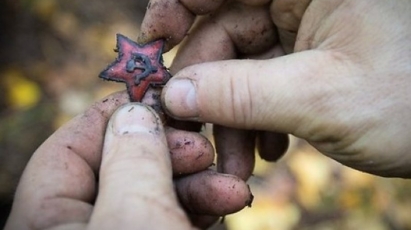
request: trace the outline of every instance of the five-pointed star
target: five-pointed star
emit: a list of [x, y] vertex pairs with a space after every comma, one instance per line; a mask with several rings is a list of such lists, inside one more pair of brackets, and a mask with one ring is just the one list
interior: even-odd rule
[[162, 53], [164, 44], [164, 40], [157, 40], [153, 42], [141, 45], [120, 34], [117, 34], [117, 47], [115, 51], [118, 52], [118, 56], [115, 61], [100, 73], [99, 77], [108, 80], [126, 83], [128, 93], [131, 101], [141, 101], [150, 85], [159, 86], [164, 85], [169, 80], [171, 76], [163, 64]]

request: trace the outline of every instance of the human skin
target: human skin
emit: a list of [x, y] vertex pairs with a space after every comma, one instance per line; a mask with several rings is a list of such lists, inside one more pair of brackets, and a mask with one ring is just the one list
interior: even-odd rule
[[[36, 150], [25, 169], [16, 192], [12, 210], [6, 225], [5, 229], [157, 229], [194, 229], [192, 225], [202, 227], [202, 223], [189, 220], [189, 216], [209, 214], [213, 215], [231, 213], [243, 208], [252, 197], [248, 187], [243, 181], [234, 176], [215, 173], [211, 174], [205, 171], [213, 161], [214, 153], [211, 145], [206, 138], [197, 133], [171, 129], [163, 126], [161, 119], [153, 109], [138, 103], [129, 103], [128, 96], [124, 91], [109, 96], [91, 106], [88, 110], [74, 118], [51, 136]], [[207, 184], [187, 189], [190, 182], [202, 180], [218, 181], [221, 186]], [[209, 202], [216, 195], [221, 202], [217, 204]], [[173, 184], [173, 174], [180, 176]], [[190, 196], [191, 201], [184, 202], [186, 196]], [[184, 139], [184, 146], [179, 145]], [[177, 159], [185, 157], [184, 161]], [[143, 101], [151, 103], [148, 99]]]
[[[290, 134], [306, 140], [324, 154], [350, 167], [380, 176], [410, 178], [411, 174], [411, 64], [411, 2], [404, 0], [385, 1], [351, 0], [289, 0], [219, 1], [169, 1], [167, 8], [163, 7], [165, 0], [153, 0], [142, 25], [140, 41], [144, 42], [161, 37], [169, 38], [168, 49], [180, 43], [185, 36], [172, 68], [174, 76], [167, 84], [162, 94], [164, 106], [170, 115], [177, 119], [212, 123], [237, 129], [258, 130]], [[266, 60], [234, 60], [251, 56], [262, 58]], [[197, 20], [193, 28], [188, 30], [198, 14], [206, 14]], [[179, 17], [172, 19], [176, 12], [180, 12]], [[226, 154], [226, 150], [221, 150], [219, 154]], [[273, 153], [276, 147], [271, 145]]]

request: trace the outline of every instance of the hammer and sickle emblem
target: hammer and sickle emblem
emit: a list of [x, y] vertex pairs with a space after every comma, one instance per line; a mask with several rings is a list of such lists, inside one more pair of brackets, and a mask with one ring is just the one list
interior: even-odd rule
[[146, 78], [151, 74], [157, 72], [157, 67], [153, 66], [152, 65], [148, 56], [140, 53], [133, 53], [131, 58], [127, 61], [126, 66], [126, 71], [130, 73], [132, 73], [137, 69], [142, 70], [142, 73], [138, 74], [135, 75], [135, 83], [136, 85], [140, 83], [140, 81], [145, 79]]

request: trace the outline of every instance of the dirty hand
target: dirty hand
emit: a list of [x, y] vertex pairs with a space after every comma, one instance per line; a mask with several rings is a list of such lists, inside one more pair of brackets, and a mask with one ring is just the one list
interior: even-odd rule
[[[351, 0], [268, 0], [214, 1], [178, 1], [152, 0], [142, 27], [141, 41], [162, 37], [169, 38], [169, 48], [177, 44], [187, 35], [176, 58], [174, 69], [175, 74], [163, 91], [163, 103], [170, 114], [178, 119], [208, 122], [235, 128], [270, 131], [292, 134], [306, 140], [324, 154], [346, 165], [367, 172], [384, 176], [411, 177], [411, 13], [411, 2], [402, 0], [385, 1]], [[204, 14], [190, 31], [186, 32], [193, 22], [195, 15]], [[236, 58], [252, 58], [246, 60], [210, 61]], [[267, 60], [252, 60], [255, 56]], [[187, 67], [183, 67], [202, 62], [210, 62]], [[281, 57], [281, 51], [289, 54]]]
[[[189, 218], [204, 222], [191, 222], [195, 225], [202, 226], [207, 219], [203, 214], [222, 215], [242, 209], [251, 197], [250, 191], [245, 183], [234, 176], [218, 174], [205, 169], [213, 162], [214, 153], [211, 145], [206, 138], [197, 133], [175, 130], [164, 126], [151, 108], [135, 103], [128, 104], [128, 97], [125, 92], [112, 95], [89, 108], [84, 114], [78, 116], [54, 133], [33, 155], [25, 170], [17, 190], [12, 210], [5, 229], [188, 229], [192, 228]], [[173, 185], [173, 174], [178, 176]]]

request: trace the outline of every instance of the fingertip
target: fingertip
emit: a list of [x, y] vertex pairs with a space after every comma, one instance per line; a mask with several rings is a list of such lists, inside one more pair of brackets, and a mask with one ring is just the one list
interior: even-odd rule
[[108, 127], [111, 132], [116, 135], [124, 135], [136, 133], [143, 133], [150, 134], [154, 131], [159, 132], [163, 130], [160, 119], [153, 109], [150, 107], [140, 103], [130, 103], [124, 105], [117, 109], [111, 118], [110, 122]]
[[263, 131], [259, 131], [258, 134], [257, 142], [257, 146], [258, 152], [261, 158], [267, 161], [271, 162], [275, 162], [281, 158], [286, 152], [288, 148], [289, 144], [289, 138], [287, 134], [273, 132]]
[[243, 130], [214, 125], [213, 129], [213, 133], [215, 141], [216, 151], [218, 153], [217, 166], [217, 170], [222, 173], [232, 174], [246, 181], [252, 174], [254, 168], [255, 160], [255, 146], [256, 132], [247, 130]]
[[169, 128], [168, 127], [167, 131], [167, 140], [171, 156], [171, 160], [173, 168], [173, 174], [177, 176], [179, 175], [188, 174], [205, 170], [213, 164], [214, 158], [214, 150], [212, 145], [209, 140], [200, 134], [196, 132], [191, 132]]
[[200, 229], [206, 229], [210, 228], [210, 226], [214, 225], [220, 218], [219, 216], [209, 215], [198, 215], [189, 213], [188, 216], [192, 224]]
[[163, 105], [167, 113], [176, 119], [197, 120], [199, 115], [197, 101], [197, 95], [196, 88], [192, 80], [186, 79], [182, 79], [176, 78], [169, 81], [164, 88], [162, 93], [162, 97]]
[[252, 204], [253, 196], [248, 185], [242, 180], [234, 175], [217, 173], [217, 172], [210, 170], [206, 170], [206, 171], [181, 178], [175, 181], [176, 185], [177, 193], [183, 206], [192, 213], [206, 215], [211, 215], [222, 216], [236, 212]]
[[194, 21], [195, 15], [188, 10], [179, 1], [159, 0], [151, 0], [148, 5], [146, 13], [142, 23], [137, 41], [140, 43], [145, 43], [162, 38], [166, 40], [165, 52], [169, 50], [177, 44], [181, 42]]
[[136, 165], [144, 164], [148, 165], [152, 164], [159, 168], [171, 172], [169, 157], [166, 138], [163, 126], [159, 117], [152, 108], [140, 103], [128, 103], [116, 110], [110, 119], [107, 128], [104, 141], [103, 152], [103, 157], [101, 165], [100, 175], [107, 175], [102, 173], [116, 171], [122, 172], [121, 168], [129, 170], [139, 176], [139, 171], [149, 170], [142, 166], [135, 170]]

